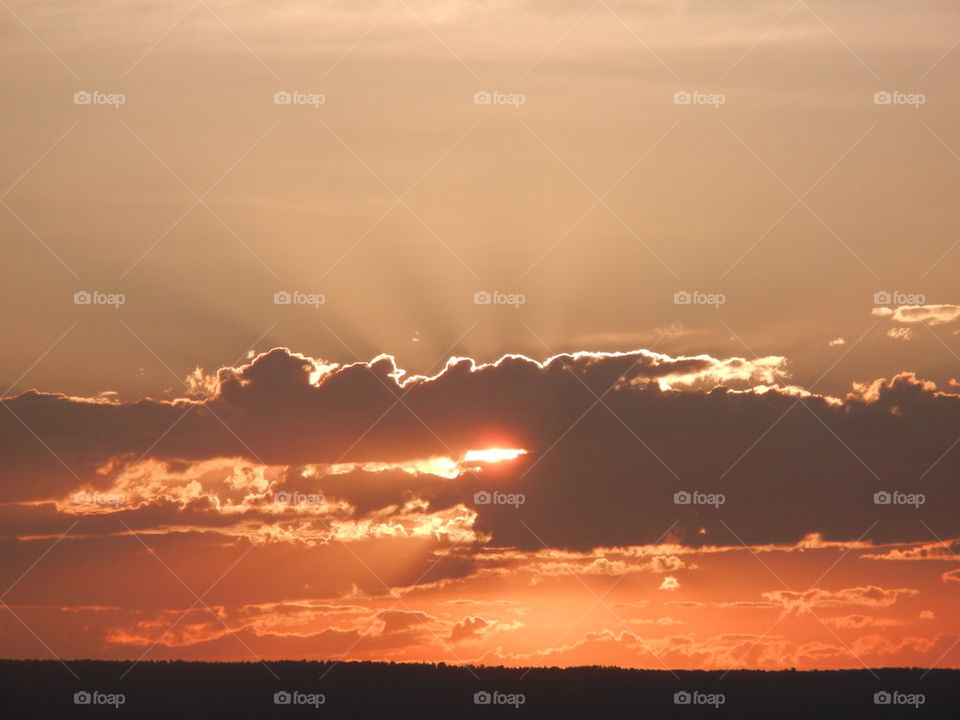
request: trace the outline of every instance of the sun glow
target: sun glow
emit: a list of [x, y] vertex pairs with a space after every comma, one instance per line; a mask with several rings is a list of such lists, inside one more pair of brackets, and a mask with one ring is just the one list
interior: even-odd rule
[[491, 463], [512, 460], [521, 455], [527, 454], [527, 450], [521, 449], [497, 448], [490, 448], [479, 450], [470, 450], [464, 456], [464, 461], [469, 462], [473, 461]]

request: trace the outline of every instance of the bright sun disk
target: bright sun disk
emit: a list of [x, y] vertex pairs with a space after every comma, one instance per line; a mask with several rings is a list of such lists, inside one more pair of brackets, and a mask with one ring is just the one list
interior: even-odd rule
[[491, 448], [479, 450], [470, 450], [464, 456], [464, 461], [475, 461], [492, 463], [516, 459], [518, 456], [527, 454], [527, 450], [521, 449], [499, 448]]

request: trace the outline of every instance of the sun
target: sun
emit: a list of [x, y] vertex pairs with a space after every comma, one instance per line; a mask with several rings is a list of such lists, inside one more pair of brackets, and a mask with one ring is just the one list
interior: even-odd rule
[[473, 461], [489, 463], [493, 463], [516, 459], [518, 456], [527, 454], [527, 450], [521, 449], [499, 448], [490, 448], [486, 449], [474, 450], [467, 451], [463, 459], [468, 462]]

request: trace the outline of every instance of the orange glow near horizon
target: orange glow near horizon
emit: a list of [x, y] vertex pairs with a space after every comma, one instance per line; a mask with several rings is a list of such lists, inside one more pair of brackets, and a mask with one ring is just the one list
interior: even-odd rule
[[520, 456], [528, 453], [523, 449], [497, 448], [489, 448], [480, 450], [469, 450], [464, 456], [464, 461], [470, 462], [471, 461], [490, 463], [502, 462], [515, 459]]

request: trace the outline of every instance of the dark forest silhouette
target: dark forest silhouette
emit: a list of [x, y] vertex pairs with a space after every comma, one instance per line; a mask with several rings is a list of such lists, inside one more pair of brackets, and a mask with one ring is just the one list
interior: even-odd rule
[[[268, 663], [279, 681], [260, 663], [142, 662], [120, 680], [131, 662], [68, 661], [78, 681], [57, 661], [0, 661], [0, 718], [116, 717], [157, 718], [262, 718], [313, 717], [362, 718], [405, 717], [440, 718], [539, 717], [562, 718], [952, 718], [960, 712], [960, 671], [912, 668], [875, 670], [878, 679], [867, 670], [825, 671], [679, 671], [675, 673], [593, 666], [565, 669], [524, 669], [399, 663], [278, 661]], [[89, 705], [74, 704], [75, 693], [100, 693]], [[889, 704], [876, 704], [875, 693], [888, 693]], [[924, 696], [921, 705], [905, 703], [916, 698]]]

